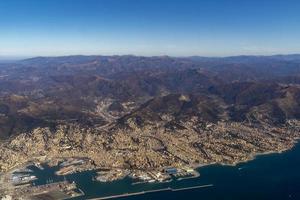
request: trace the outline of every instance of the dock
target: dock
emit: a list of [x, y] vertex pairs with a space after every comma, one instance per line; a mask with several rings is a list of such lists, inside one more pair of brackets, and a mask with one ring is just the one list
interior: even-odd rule
[[88, 199], [89, 200], [105, 200], [117, 198], [133, 196], [142, 195], [151, 193], [162, 192], [175, 192], [189, 190], [203, 188], [212, 187], [215, 185], [211, 184], [207, 184], [207, 185], [194, 186], [190, 187], [178, 188], [179, 189], [169, 187], [167, 188], [158, 189], [154, 190], [145, 191], [130, 193], [126, 193], [118, 195], [115, 195], [103, 197]]

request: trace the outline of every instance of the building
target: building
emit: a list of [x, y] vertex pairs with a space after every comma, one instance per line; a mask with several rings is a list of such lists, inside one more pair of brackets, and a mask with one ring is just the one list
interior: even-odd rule
[[173, 174], [177, 174], [178, 172], [177, 168], [168, 168], [164, 169], [165, 172], [172, 175]]

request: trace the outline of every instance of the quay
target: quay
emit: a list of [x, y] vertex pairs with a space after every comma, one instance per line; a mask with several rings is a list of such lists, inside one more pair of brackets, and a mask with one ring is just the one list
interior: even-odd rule
[[166, 188], [153, 190], [145, 191], [130, 193], [126, 193], [118, 195], [115, 195], [103, 197], [88, 199], [89, 200], [104, 200], [117, 198], [133, 196], [141, 195], [146, 194], [159, 192], [163, 192], [167, 191], [174, 192], [188, 190], [203, 188], [211, 187], [215, 186], [212, 184], [206, 184], [208, 185], [203, 185], [197, 186], [187, 187], [175, 189], [170, 187]]

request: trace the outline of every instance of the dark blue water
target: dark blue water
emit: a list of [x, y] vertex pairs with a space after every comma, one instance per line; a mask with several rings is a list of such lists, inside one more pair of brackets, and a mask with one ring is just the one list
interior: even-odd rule
[[[179, 200], [185, 199], [194, 200], [204, 199], [207, 200], [260, 200], [283, 200], [287, 199], [292, 200], [300, 200], [300, 143], [294, 149], [281, 154], [274, 154], [259, 156], [255, 160], [245, 163], [240, 164], [234, 167], [216, 165], [203, 167], [198, 170], [201, 174], [200, 178], [178, 181], [174, 181], [170, 183], [158, 184], [153, 184], [131, 185], [132, 180], [128, 178], [123, 180], [111, 183], [105, 183], [93, 182], [92, 179], [96, 172], [87, 172], [66, 176], [66, 180], [75, 181], [78, 185], [87, 195], [78, 199], [85, 199], [93, 197], [97, 197], [117, 194], [169, 187], [176, 188], [208, 184], [214, 184], [214, 187], [196, 189], [187, 191], [169, 192], [161, 192], [123, 198], [119, 199], [130, 200], [166, 199]], [[65, 178], [54, 176], [55, 169], [46, 168], [44, 171], [36, 171], [36, 175], [40, 178], [35, 184], [43, 184], [46, 180], [50, 178], [54, 180], [62, 180]]]

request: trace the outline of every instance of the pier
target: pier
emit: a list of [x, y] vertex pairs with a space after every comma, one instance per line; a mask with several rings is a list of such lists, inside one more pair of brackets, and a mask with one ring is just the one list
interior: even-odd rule
[[145, 191], [130, 193], [126, 193], [118, 195], [115, 195], [103, 197], [88, 199], [91, 200], [105, 200], [117, 198], [133, 196], [141, 195], [146, 194], [160, 192], [168, 192], [166, 191], [173, 192], [182, 191], [196, 189], [203, 188], [212, 187], [215, 185], [211, 184], [206, 184], [208, 185], [203, 185], [197, 186], [187, 187], [175, 189], [170, 187], [166, 188], [159, 189], [153, 190]]

